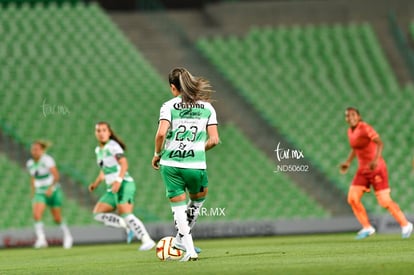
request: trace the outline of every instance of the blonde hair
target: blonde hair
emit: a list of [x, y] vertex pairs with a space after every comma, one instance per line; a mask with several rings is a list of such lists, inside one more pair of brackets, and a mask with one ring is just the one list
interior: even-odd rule
[[211, 96], [214, 91], [208, 80], [204, 78], [200, 77], [196, 77], [192, 75], [187, 69], [181, 67], [177, 67], [172, 70], [169, 74], [169, 83], [174, 85], [181, 94], [184, 103], [195, 103], [199, 100], [209, 102], [211, 102]]
[[35, 144], [39, 145], [42, 149], [46, 151], [46, 150], [52, 146], [52, 143], [50, 141], [44, 140], [35, 140], [32, 144], [34, 145]]

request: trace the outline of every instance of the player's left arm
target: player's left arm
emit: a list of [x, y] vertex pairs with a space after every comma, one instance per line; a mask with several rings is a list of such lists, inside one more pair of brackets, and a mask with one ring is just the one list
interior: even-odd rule
[[51, 196], [56, 185], [59, 182], [60, 176], [59, 172], [56, 166], [52, 166], [54, 167], [50, 167], [49, 170], [53, 177], [53, 182], [45, 192], [46, 196]]
[[377, 167], [379, 159], [381, 158], [383, 149], [383, 143], [379, 135], [371, 125], [366, 124], [365, 128], [366, 130], [366, 134], [370, 140], [376, 144], [376, 152], [374, 158], [369, 165], [371, 170], [373, 170]]
[[371, 140], [375, 143], [376, 143], [376, 153], [374, 158], [370, 164], [370, 168], [373, 170], [377, 167], [378, 163], [378, 160], [381, 158], [383, 149], [383, 143], [380, 137], [378, 136], [377, 136]]
[[117, 193], [118, 192], [120, 188], [124, 177], [128, 169], [128, 163], [127, 159], [123, 153], [124, 152], [115, 154], [115, 156], [119, 165], [120, 165], [120, 170], [117, 179], [112, 184], [112, 191], [113, 193]]
[[121, 179], [123, 179], [127, 170], [128, 170], [128, 163], [127, 158], [123, 155], [119, 155], [118, 157], [117, 155], [117, 160], [120, 166], [120, 171], [118, 177]]

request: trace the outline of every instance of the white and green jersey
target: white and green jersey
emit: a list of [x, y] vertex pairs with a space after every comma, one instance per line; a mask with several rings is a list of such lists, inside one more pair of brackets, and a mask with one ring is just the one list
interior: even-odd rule
[[44, 153], [37, 162], [32, 158], [27, 161], [26, 166], [31, 176], [34, 177], [34, 185], [36, 193], [41, 193], [45, 192], [48, 187], [53, 184], [54, 178], [49, 169], [56, 166], [54, 159], [50, 156]]
[[[115, 181], [119, 174], [121, 167], [117, 161], [124, 155], [124, 151], [120, 145], [115, 141], [111, 139], [102, 147], [97, 146], [95, 150], [98, 165], [103, 172], [105, 176], [105, 180], [106, 184], [110, 186]], [[132, 182], [133, 178], [126, 172], [123, 179], [125, 181]]]
[[208, 125], [213, 125], [217, 124], [216, 111], [209, 102], [199, 101], [194, 104], [183, 103], [180, 95], [164, 103], [160, 110], [160, 120], [165, 120], [169, 121], [171, 126], [167, 135], [160, 163], [162, 165], [183, 168], [202, 169], [206, 169], [205, 143], [207, 139], [207, 134], [206, 129]]

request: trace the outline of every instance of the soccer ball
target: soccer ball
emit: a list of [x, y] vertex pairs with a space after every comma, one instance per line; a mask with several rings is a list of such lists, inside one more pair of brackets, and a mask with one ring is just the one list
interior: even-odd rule
[[168, 236], [163, 238], [157, 243], [156, 248], [156, 255], [160, 260], [165, 261], [177, 260], [181, 259], [184, 253], [181, 250], [173, 248], [172, 245], [173, 241], [175, 238], [171, 236]]

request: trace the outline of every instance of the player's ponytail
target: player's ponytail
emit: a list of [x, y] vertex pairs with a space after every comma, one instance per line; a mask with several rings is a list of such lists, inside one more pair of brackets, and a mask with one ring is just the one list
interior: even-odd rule
[[184, 103], [196, 103], [198, 100], [210, 102], [212, 93], [214, 92], [208, 80], [200, 77], [195, 77], [191, 75], [189, 71], [184, 68], [174, 68], [169, 74], [169, 82], [174, 85], [181, 94]]
[[33, 142], [33, 146], [35, 144], [40, 146], [42, 149], [42, 150], [46, 151], [47, 149], [51, 147], [52, 143], [50, 141], [42, 140], [36, 140]]
[[109, 123], [107, 122], [98, 122], [97, 125], [106, 125], [110, 133], [110, 137], [109, 138], [115, 141], [120, 145], [123, 150], [126, 150], [126, 146], [124, 142], [118, 137], [112, 129]]

